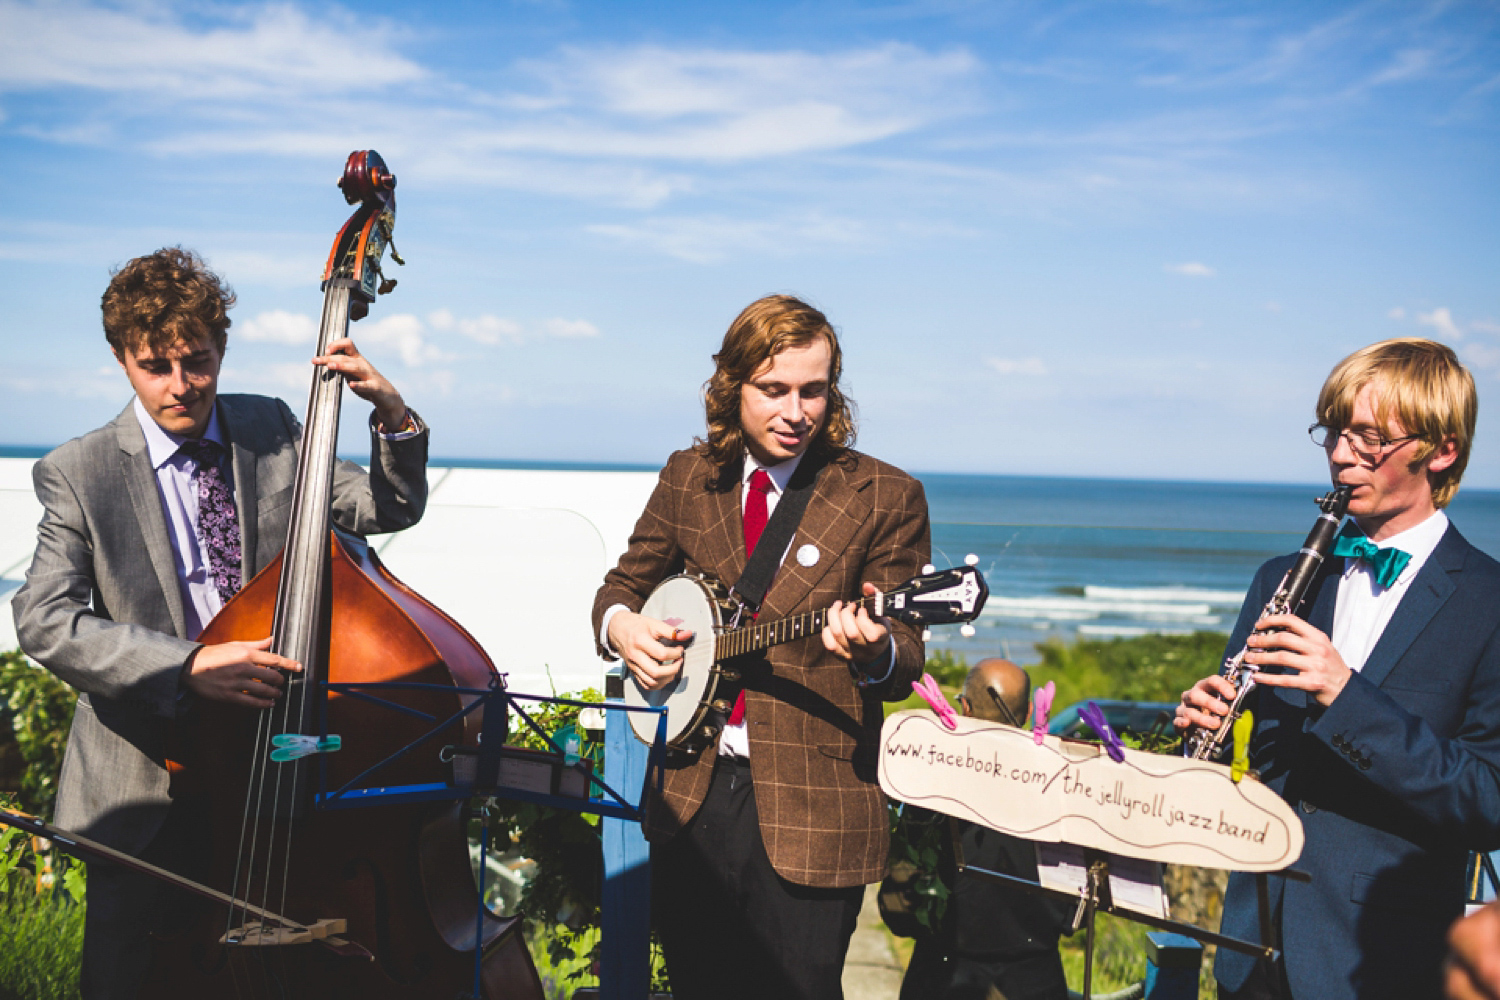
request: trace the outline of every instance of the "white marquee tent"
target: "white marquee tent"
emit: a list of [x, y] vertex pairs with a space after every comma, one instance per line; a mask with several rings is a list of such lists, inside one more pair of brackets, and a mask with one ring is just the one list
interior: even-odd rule
[[[432, 467], [428, 470], [431, 495], [424, 520], [406, 532], [371, 538], [382, 560], [395, 575], [462, 624], [487, 651], [515, 691], [542, 695], [603, 687], [603, 663], [595, 654], [590, 625], [591, 602], [605, 572], [625, 549], [630, 531], [656, 483], [654, 472], [511, 470]], [[0, 458], [0, 606], [0, 651], [17, 646], [8, 600], [24, 579], [35, 544], [35, 529], [42, 512], [30, 486], [32, 459]]]

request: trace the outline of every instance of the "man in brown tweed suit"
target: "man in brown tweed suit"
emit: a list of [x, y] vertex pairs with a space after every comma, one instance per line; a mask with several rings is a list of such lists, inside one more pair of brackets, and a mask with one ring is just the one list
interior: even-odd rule
[[628, 547], [595, 598], [594, 623], [604, 656], [623, 658], [636, 681], [649, 690], [671, 683], [679, 674], [681, 650], [671, 642], [673, 627], [637, 613], [656, 584], [677, 573], [704, 574], [733, 585], [747, 564], [747, 549], [802, 463], [817, 473], [810, 501], [760, 609], [761, 622], [825, 607], [832, 610], [824, 633], [741, 658], [746, 694], [721, 733], [717, 752], [668, 755], [663, 791], [648, 790], [645, 831], [653, 846], [653, 908], [676, 998], [839, 998], [843, 962], [866, 885], [884, 874], [888, 843], [886, 807], [875, 776], [881, 700], [903, 698], [924, 665], [923, 643], [914, 631], [847, 606], [849, 599], [900, 584], [920, 571], [929, 558], [929, 523], [923, 487], [909, 475], [849, 448], [855, 434], [849, 403], [839, 390], [841, 355], [836, 335], [822, 313], [792, 297], [772, 296], [754, 302], [730, 325], [706, 390], [708, 438], [670, 457]]

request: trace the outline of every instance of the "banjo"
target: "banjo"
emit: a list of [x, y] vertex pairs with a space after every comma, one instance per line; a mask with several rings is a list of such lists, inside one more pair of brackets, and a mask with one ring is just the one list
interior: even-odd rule
[[[741, 672], [734, 664], [735, 658], [821, 633], [829, 614], [827, 609], [790, 616], [776, 621], [737, 626], [740, 607], [721, 582], [704, 576], [677, 575], [664, 580], [651, 592], [640, 613], [694, 634], [684, 645], [681, 671], [675, 680], [655, 690], [645, 691], [633, 677], [625, 687], [625, 703], [632, 706], [666, 707], [666, 742], [669, 748], [696, 754], [715, 740], [742, 686]], [[850, 602], [874, 615], [894, 618], [917, 627], [970, 621], [977, 617], [989, 593], [982, 574], [971, 565], [921, 575], [891, 590]], [[656, 713], [627, 712], [636, 736], [647, 744], [654, 742], [659, 720]]]

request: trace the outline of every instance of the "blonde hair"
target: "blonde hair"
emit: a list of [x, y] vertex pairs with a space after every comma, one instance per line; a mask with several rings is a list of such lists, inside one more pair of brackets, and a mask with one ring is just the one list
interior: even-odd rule
[[1366, 386], [1373, 386], [1376, 423], [1385, 428], [1393, 421], [1420, 440], [1420, 448], [1410, 464], [1414, 468], [1426, 462], [1449, 437], [1458, 445], [1455, 461], [1445, 469], [1429, 473], [1433, 502], [1438, 509], [1446, 506], [1457, 492], [1468, 459], [1477, 419], [1477, 394], [1472, 376], [1448, 346], [1422, 338], [1397, 338], [1373, 344], [1351, 354], [1333, 369], [1320, 391], [1316, 408], [1317, 422], [1334, 429], [1348, 428], [1356, 398]]
[[715, 357], [716, 370], [703, 388], [708, 436], [695, 442], [699, 451], [721, 470], [736, 466], [744, 451], [744, 434], [740, 424], [741, 390], [770, 359], [787, 348], [805, 346], [821, 336], [831, 348], [825, 421], [811, 448], [834, 454], [853, 445], [856, 433], [852, 402], [838, 388], [843, 363], [837, 335], [822, 312], [792, 296], [771, 294], [748, 305], [731, 324]]

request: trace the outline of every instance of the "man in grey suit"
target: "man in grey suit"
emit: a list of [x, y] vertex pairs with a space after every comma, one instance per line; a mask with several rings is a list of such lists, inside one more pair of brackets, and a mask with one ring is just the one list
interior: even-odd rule
[[[115, 273], [102, 300], [106, 338], [136, 397], [112, 423], [54, 449], [33, 468], [35, 491], [45, 510], [32, 565], [12, 604], [22, 649], [80, 692], [62, 772], [55, 821], [60, 826], [172, 869], [192, 840], [193, 810], [173, 806], [165, 749], [176, 718], [202, 698], [264, 709], [274, 703], [285, 673], [301, 666], [269, 651], [270, 640], [203, 645], [193, 641], [236, 589], [271, 561], [285, 544], [301, 428], [284, 402], [265, 397], [216, 393], [234, 295], [192, 252], [170, 247], [132, 261]], [[371, 403], [372, 474], [345, 461], [335, 471], [333, 515], [338, 526], [360, 534], [399, 530], [419, 520], [426, 502], [427, 430], [395, 388], [344, 338], [312, 363], [342, 375], [353, 392]], [[150, 958], [149, 932], [171, 916], [175, 895], [149, 879], [101, 863], [90, 866], [82, 983], [84, 997], [133, 997]]]

